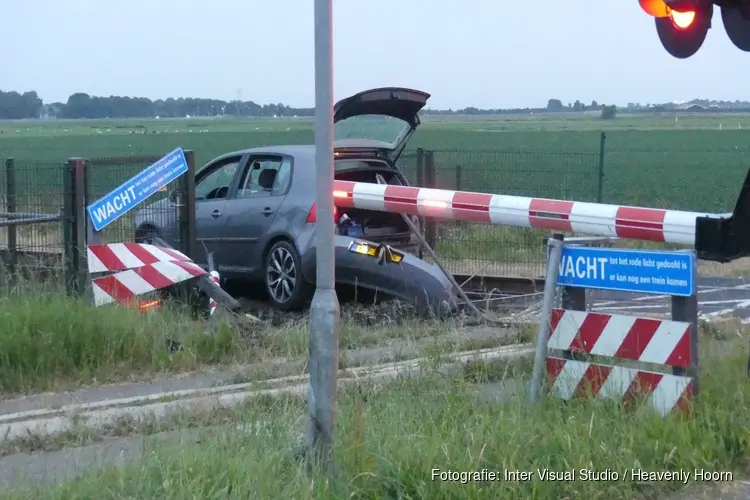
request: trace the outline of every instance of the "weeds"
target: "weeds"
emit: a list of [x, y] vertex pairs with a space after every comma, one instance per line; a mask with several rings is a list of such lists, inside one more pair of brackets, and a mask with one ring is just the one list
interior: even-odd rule
[[[210, 321], [196, 320], [179, 304], [172, 303], [146, 312], [114, 305], [96, 308], [82, 300], [69, 297], [58, 289], [26, 282], [13, 289], [5, 288], [0, 295], [0, 394], [67, 389], [82, 385], [94, 385], [149, 378], [158, 373], [172, 373], [196, 370], [207, 365], [216, 365], [304, 361], [308, 351], [307, 319], [303, 313], [282, 314], [264, 309], [261, 322], [244, 321], [241, 317], [222, 314]], [[339, 345], [342, 350], [373, 347], [397, 340], [409, 342], [431, 337], [437, 337], [461, 327], [462, 318], [447, 322], [418, 320], [412, 306], [398, 301], [389, 301], [370, 306], [353, 302], [342, 307], [341, 328]], [[169, 349], [176, 342], [180, 344], [180, 349]]]
[[[81, 300], [73, 299], [58, 293], [24, 289], [0, 296], [0, 392], [9, 393], [51, 389], [63, 385], [97, 382], [104, 383], [122, 379], [138, 373], [195, 369], [203, 364], [227, 362], [242, 356], [242, 339], [226, 324], [217, 325], [214, 335], [206, 335], [204, 324], [192, 320], [175, 306], [145, 313], [122, 307], [95, 309]], [[168, 340], [181, 342], [182, 349], [171, 355], [165, 347]]]

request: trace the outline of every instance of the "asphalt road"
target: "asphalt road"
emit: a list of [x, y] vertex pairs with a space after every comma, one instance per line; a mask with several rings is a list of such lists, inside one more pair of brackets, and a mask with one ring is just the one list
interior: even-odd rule
[[[709, 321], [721, 317], [736, 317], [741, 319], [743, 323], [750, 323], [750, 279], [698, 277], [698, 304], [699, 318]], [[668, 317], [671, 313], [671, 298], [667, 296], [604, 291], [592, 291], [591, 296], [591, 310], [616, 314], [659, 316]]]

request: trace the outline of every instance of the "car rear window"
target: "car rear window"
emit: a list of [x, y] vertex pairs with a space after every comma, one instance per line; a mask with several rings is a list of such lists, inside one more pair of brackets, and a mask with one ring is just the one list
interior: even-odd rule
[[347, 159], [334, 161], [335, 171], [363, 169], [373, 168], [384, 169], [389, 169], [390, 167], [387, 163], [379, 161], [370, 161]]

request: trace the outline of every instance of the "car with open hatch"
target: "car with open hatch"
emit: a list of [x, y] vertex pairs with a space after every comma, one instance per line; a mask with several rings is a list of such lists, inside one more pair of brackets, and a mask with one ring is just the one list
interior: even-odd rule
[[[316, 259], [315, 145], [282, 145], [259, 147], [231, 152], [214, 159], [196, 173], [195, 185], [196, 232], [197, 242], [193, 261], [205, 267], [211, 252], [222, 277], [243, 279], [262, 284], [273, 306], [285, 310], [299, 309], [309, 302], [314, 291]], [[336, 283], [355, 286], [412, 302], [421, 313], [443, 315], [456, 311], [457, 303], [450, 282], [437, 266], [418, 258], [419, 243], [401, 214], [334, 206]], [[390, 185], [408, 185], [407, 179], [395, 165], [409, 138], [420, 124], [419, 112], [426, 104], [430, 94], [412, 89], [391, 87], [368, 90], [339, 101], [334, 105], [334, 176], [336, 180], [377, 183], [379, 176]], [[158, 236], [174, 246], [177, 229], [175, 197], [169, 196], [142, 209], [135, 216], [135, 241], [148, 242]]]

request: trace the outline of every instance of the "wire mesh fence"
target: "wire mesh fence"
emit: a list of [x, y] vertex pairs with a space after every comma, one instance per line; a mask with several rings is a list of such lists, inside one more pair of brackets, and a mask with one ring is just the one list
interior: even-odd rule
[[[602, 201], [602, 153], [556, 152], [558, 153], [447, 150], [425, 151], [420, 150], [401, 156], [398, 166], [412, 184], [440, 189], [543, 198], [586, 201]], [[490, 226], [486, 224], [451, 221], [423, 220], [423, 226], [427, 241], [434, 248], [448, 270], [455, 274], [538, 278], [543, 276], [545, 256], [543, 240], [547, 232], [532, 229]]]
[[62, 269], [63, 240], [62, 235], [62, 207], [65, 196], [63, 184], [64, 164], [51, 162], [16, 162], [12, 160], [4, 160], [2, 164], [2, 178], [0, 182], [0, 260], [3, 273], [14, 275], [18, 273], [28, 276], [31, 271], [33, 275], [57, 275]]
[[[626, 183], [620, 168], [607, 172], [607, 185], [603, 187], [604, 161], [603, 152], [546, 152], [467, 150], [420, 150], [404, 152], [397, 163], [411, 184], [435, 188], [542, 198], [588, 201], [613, 201], [610, 191]], [[2, 161], [3, 174], [0, 178], [0, 253], [3, 263], [23, 265], [31, 260], [38, 266], [59, 268], [65, 244], [59, 220], [40, 221], [38, 217], [53, 217], [60, 214], [66, 197], [64, 177], [69, 162], [61, 158], [59, 162]], [[449, 270], [456, 274], [474, 274], [538, 278], [543, 275], [545, 254], [543, 239], [548, 233], [532, 229], [494, 226], [477, 223], [423, 220], [422, 227], [428, 240]], [[179, 190], [176, 180], [104, 229], [100, 235], [102, 242], [122, 242], [147, 239], [151, 230], [177, 248], [183, 247], [179, 218], [179, 203], [169, 195]], [[152, 164], [161, 155], [142, 155], [84, 159], [86, 195], [80, 202], [87, 204], [105, 195]], [[11, 224], [13, 217], [24, 218], [23, 223]], [[615, 153], [611, 161], [623, 162]], [[37, 218], [29, 225], [30, 217]]]
[[[101, 243], [113, 243], [139, 241], [157, 234], [176, 247], [181, 243], [178, 228], [178, 206], [174, 199], [170, 201], [170, 193], [177, 189], [178, 179], [168, 184], [141, 205], [130, 211], [102, 230], [99, 236]], [[86, 160], [87, 182], [87, 197], [89, 203], [102, 197], [135, 176], [160, 159], [162, 155], [146, 155], [142, 156], [116, 157], [103, 157]]]

